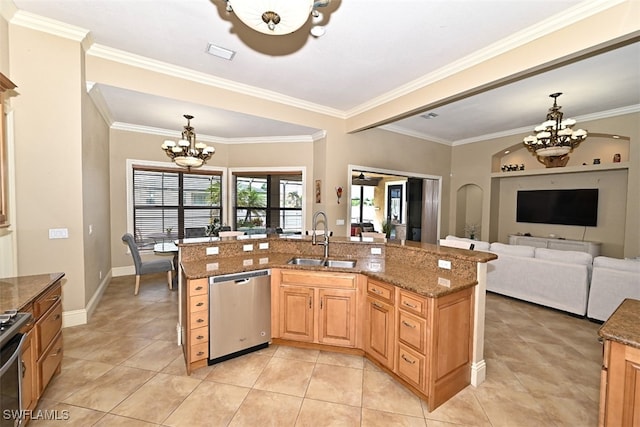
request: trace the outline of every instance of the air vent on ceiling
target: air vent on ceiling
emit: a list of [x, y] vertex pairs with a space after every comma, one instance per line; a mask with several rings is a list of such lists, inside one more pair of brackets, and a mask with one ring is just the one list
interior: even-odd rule
[[219, 46], [217, 46], [211, 43], [209, 43], [207, 47], [207, 53], [228, 60], [232, 60], [236, 52]]
[[437, 117], [438, 115], [438, 114], [431, 112], [429, 113], [428, 113], [421, 115], [422, 118], [429, 119], [433, 119]]

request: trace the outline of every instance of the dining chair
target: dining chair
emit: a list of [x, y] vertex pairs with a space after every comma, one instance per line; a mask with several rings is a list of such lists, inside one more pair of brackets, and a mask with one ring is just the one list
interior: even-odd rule
[[141, 275], [154, 273], [167, 272], [168, 287], [172, 290], [172, 272], [174, 268], [171, 260], [167, 259], [163, 259], [148, 261], [142, 261], [139, 251], [134, 238], [130, 233], [126, 233], [122, 236], [122, 240], [128, 244], [134, 263], [136, 276], [134, 295], [138, 295], [139, 290], [140, 278]]

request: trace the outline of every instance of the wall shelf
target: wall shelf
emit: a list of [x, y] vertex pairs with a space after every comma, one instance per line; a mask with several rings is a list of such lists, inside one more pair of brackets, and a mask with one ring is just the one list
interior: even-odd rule
[[620, 163], [612, 163], [583, 165], [566, 167], [547, 168], [533, 169], [520, 171], [500, 172], [491, 173], [491, 178], [504, 178], [530, 176], [545, 175], [562, 174], [588, 172], [629, 169], [629, 162], [622, 162]]

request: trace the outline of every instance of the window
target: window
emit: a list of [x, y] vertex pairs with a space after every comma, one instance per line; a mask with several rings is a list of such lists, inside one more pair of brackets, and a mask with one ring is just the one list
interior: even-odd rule
[[211, 231], [214, 225], [222, 223], [221, 173], [217, 171], [186, 171], [133, 165], [133, 223], [136, 240], [139, 244], [152, 241], [154, 235], [171, 232], [178, 238], [184, 238], [186, 229], [201, 229], [203, 233]]
[[302, 233], [302, 216], [303, 190], [302, 173], [247, 173], [242, 173], [234, 173], [234, 228], [248, 234], [257, 233], [265, 233], [268, 229], [274, 232], [293, 233]]

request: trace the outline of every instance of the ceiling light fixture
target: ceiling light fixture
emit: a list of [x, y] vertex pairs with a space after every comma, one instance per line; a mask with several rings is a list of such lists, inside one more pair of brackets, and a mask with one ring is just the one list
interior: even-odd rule
[[190, 124], [190, 120], [195, 117], [189, 115], [182, 116], [187, 119], [187, 124], [182, 132], [182, 138], [177, 142], [170, 140], [165, 140], [161, 147], [170, 158], [179, 166], [189, 168], [202, 166], [215, 152], [215, 148], [202, 143], [196, 142], [196, 135], [193, 128]]
[[545, 121], [534, 129], [536, 135], [530, 135], [524, 138], [523, 143], [530, 152], [536, 155], [538, 161], [543, 164], [548, 168], [565, 166], [569, 159], [568, 154], [584, 140], [587, 138], [587, 131], [580, 129], [573, 131], [572, 128], [577, 121], [573, 119], [563, 119], [563, 113], [559, 110], [563, 107], [557, 105], [557, 98], [563, 93], [554, 93], [548, 96], [554, 98], [554, 104], [549, 110]]
[[[314, 24], [320, 22], [321, 14], [317, 11], [317, 7], [326, 7], [331, 0], [226, 0], [226, 12], [232, 12], [247, 26], [259, 32], [270, 35], [283, 35], [292, 33], [301, 28], [312, 15]], [[324, 34], [324, 27], [313, 26], [311, 30], [311, 34], [318, 37]]]

